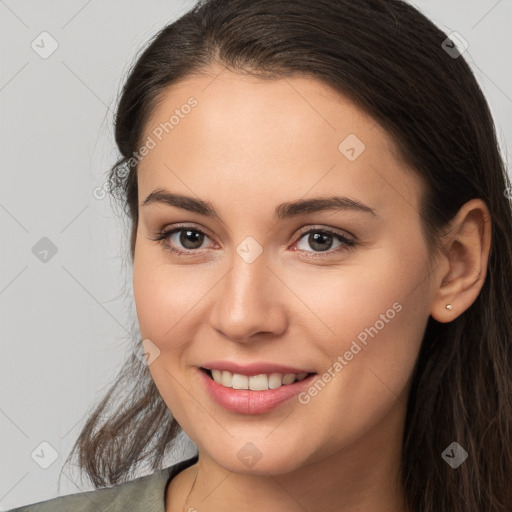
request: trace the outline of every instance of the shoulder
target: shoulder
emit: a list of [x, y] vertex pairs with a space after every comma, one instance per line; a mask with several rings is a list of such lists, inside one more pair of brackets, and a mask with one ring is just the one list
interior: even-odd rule
[[[7, 512], [108, 512], [127, 510], [134, 511], [139, 510], [136, 506], [143, 504], [147, 505], [160, 502], [168, 475], [168, 469], [164, 469], [143, 477], [109, 487], [59, 497], [10, 510]], [[161, 512], [158, 508], [147, 507], [149, 511]], [[155, 492], [161, 488], [162, 495]]]
[[164, 512], [164, 499], [166, 487], [172, 478], [183, 469], [197, 462], [197, 455], [171, 466], [142, 477], [113, 486], [59, 497], [9, 510], [6, 512], [135, 512]]

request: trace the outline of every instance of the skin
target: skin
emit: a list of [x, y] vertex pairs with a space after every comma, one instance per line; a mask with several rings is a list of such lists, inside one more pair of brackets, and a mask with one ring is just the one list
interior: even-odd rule
[[[167, 89], [148, 119], [143, 140], [193, 95], [199, 103], [139, 162], [139, 214], [133, 272], [134, 295], [141, 333], [160, 353], [148, 367], [162, 398], [182, 427], [199, 448], [199, 462], [177, 475], [166, 489], [166, 512], [182, 512], [186, 504], [200, 512], [221, 511], [406, 511], [398, 474], [404, 421], [411, 376], [429, 315], [441, 322], [451, 322], [474, 302], [484, 282], [490, 244], [489, 214], [484, 202], [476, 198], [462, 207], [443, 241], [443, 252], [430, 267], [428, 248], [422, 234], [418, 212], [423, 183], [398, 157], [398, 149], [384, 129], [344, 97], [310, 76], [263, 81], [214, 66], [208, 74], [191, 76]], [[213, 402], [200, 381], [196, 368], [211, 360], [271, 361], [325, 373], [365, 328], [373, 326], [397, 302], [403, 307], [306, 405], [293, 399], [267, 413], [252, 416], [230, 412]], [[276, 221], [272, 214], [279, 203], [336, 194], [347, 196], [374, 208], [377, 215], [356, 211], [323, 211]], [[164, 204], [141, 205], [156, 187], [212, 203], [221, 220]], [[207, 235], [183, 246], [177, 232], [166, 240], [177, 248], [190, 251], [192, 257], [177, 256], [150, 237], [175, 223], [187, 223]], [[346, 248], [333, 236], [320, 246], [308, 241], [308, 229], [335, 231], [359, 242], [355, 248]], [[367, 148], [352, 162], [337, 147], [350, 134], [356, 134]], [[250, 264], [237, 254], [237, 246], [250, 235], [264, 251]], [[262, 453], [257, 463], [249, 467], [236, 454], [249, 441]]]

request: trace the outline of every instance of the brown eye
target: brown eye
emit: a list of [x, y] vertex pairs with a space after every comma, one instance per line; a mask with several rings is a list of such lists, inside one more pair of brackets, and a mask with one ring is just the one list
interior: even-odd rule
[[188, 229], [184, 229], [180, 230], [174, 231], [174, 235], [180, 233], [178, 237], [179, 242], [185, 249], [190, 250], [198, 249], [202, 244], [204, 240], [205, 234], [196, 230]]
[[170, 228], [161, 230], [152, 240], [157, 241], [167, 250], [173, 253], [189, 256], [193, 256], [195, 252], [201, 252], [197, 249], [202, 249], [203, 242], [208, 236], [200, 230], [189, 226], [179, 226], [181, 227]]
[[[352, 240], [339, 233], [328, 230], [315, 229], [311, 230], [301, 234], [298, 244], [302, 243], [302, 247], [298, 246], [298, 249], [305, 252], [326, 252], [333, 253], [342, 250], [355, 247], [356, 243]], [[336, 241], [339, 243], [335, 246], [334, 250], [330, 251]], [[309, 251], [308, 247], [314, 250], [313, 251]]]

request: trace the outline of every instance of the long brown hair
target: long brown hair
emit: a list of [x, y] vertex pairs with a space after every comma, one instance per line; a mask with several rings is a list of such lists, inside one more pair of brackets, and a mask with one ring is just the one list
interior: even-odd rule
[[[479, 295], [469, 309], [449, 323], [439, 323], [430, 316], [413, 376], [406, 416], [401, 475], [409, 506], [413, 512], [503, 512], [512, 510], [512, 232], [511, 185], [499, 149], [494, 122], [483, 94], [463, 55], [454, 54], [454, 43], [447, 44], [447, 35], [413, 7], [400, 0], [202, 0], [178, 20], [163, 28], [140, 54], [124, 85], [115, 118], [115, 138], [121, 157], [109, 171], [110, 193], [123, 205], [131, 224], [130, 254], [133, 259], [138, 218], [137, 166], [132, 157], [141, 146], [144, 127], [157, 99], [171, 84], [220, 63], [228, 69], [274, 80], [300, 73], [320, 80], [346, 96], [383, 126], [397, 143], [401, 157], [427, 185], [421, 204], [421, 223], [432, 255], [438, 248], [439, 235], [465, 202], [480, 197], [488, 206], [492, 221], [492, 239], [486, 279]], [[172, 447], [181, 429], [161, 398], [147, 367], [133, 354], [102, 401], [93, 410], [69, 456], [78, 453], [78, 463], [96, 487], [120, 483], [141, 461], [149, 461], [152, 469], [159, 469], [166, 453]], [[455, 471], [441, 457], [442, 451], [456, 440], [470, 455]]]

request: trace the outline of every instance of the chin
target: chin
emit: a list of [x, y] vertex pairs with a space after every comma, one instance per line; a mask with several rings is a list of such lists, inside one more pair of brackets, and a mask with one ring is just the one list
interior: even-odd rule
[[[265, 447], [259, 447], [258, 443], [252, 443], [248, 440], [240, 443], [236, 443], [222, 450], [217, 450], [209, 453], [209, 457], [213, 459], [217, 464], [230, 471], [238, 474], [263, 475], [271, 474], [276, 475], [289, 473], [299, 469], [308, 462], [303, 451], [296, 448], [285, 449], [274, 446], [272, 442], [268, 442]], [[240, 448], [234, 447], [239, 444]]]

